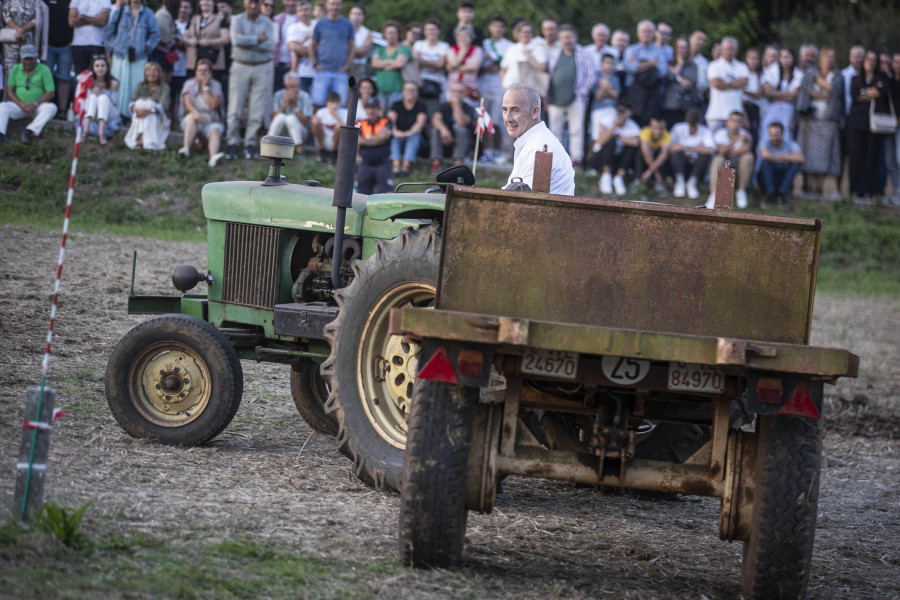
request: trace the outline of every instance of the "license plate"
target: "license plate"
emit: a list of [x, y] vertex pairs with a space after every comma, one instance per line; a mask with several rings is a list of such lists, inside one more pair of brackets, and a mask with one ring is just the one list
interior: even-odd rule
[[713, 367], [708, 365], [677, 362], [670, 362], [667, 383], [667, 388], [671, 390], [710, 393], [724, 393], [724, 377], [717, 367]]
[[528, 348], [524, 353], [521, 364], [521, 373], [526, 374], [565, 379], [575, 379], [577, 374], [578, 353]]

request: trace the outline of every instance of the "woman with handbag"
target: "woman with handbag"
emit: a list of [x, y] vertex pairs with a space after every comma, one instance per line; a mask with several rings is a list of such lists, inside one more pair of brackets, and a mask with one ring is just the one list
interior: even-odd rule
[[[159, 27], [153, 11], [143, 4], [143, 0], [117, 0], [105, 29], [105, 38], [112, 48], [113, 63], [112, 74], [119, 82], [120, 98], [130, 98], [137, 84], [142, 80], [149, 54], [158, 44], [160, 37]], [[126, 102], [120, 102], [120, 112], [123, 117], [131, 118], [130, 105]]]
[[477, 86], [478, 82], [478, 74], [484, 58], [483, 48], [473, 45], [475, 35], [474, 28], [470, 25], [461, 25], [456, 27], [454, 33], [456, 44], [450, 47], [446, 56], [447, 78], [448, 84], [459, 82], [463, 84], [465, 92], [463, 98], [473, 105], [479, 101], [480, 93]]
[[798, 139], [804, 158], [803, 172], [806, 178], [807, 192], [821, 196], [825, 177], [832, 176], [837, 179], [840, 175], [841, 166], [839, 122], [844, 114], [844, 95], [843, 78], [837, 68], [835, 52], [832, 48], [826, 47], [819, 52], [817, 68], [805, 71], [798, 98], [797, 112], [799, 116]]
[[199, 6], [200, 14], [194, 16], [186, 30], [183, 39], [186, 48], [187, 72], [186, 77], [194, 77], [197, 63], [199, 59], [207, 59], [213, 66], [213, 76], [221, 82], [221, 75], [225, 73], [226, 65], [224, 48], [230, 41], [229, 28], [223, 24], [224, 15], [217, 12], [214, 0], [199, 0]]
[[3, 49], [3, 77], [7, 78], [13, 66], [20, 62], [19, 54], [20, 48], [24, 45], [29, 44], [37, 46], [42, 56], [46, 51], [47, 41], [45, 13], [46, 8], [40, 0], [6, 0], [1, 3], [0, 15], [2, 19], [0, 26], [0, 45]]
[[883, 142], [886, 132], [879, 133], [879, 121], [888, 121], [877, 117], [893, 114], [893, 127], [896, 131], [897, 120], [890, 93], [889, 79], [880, 71], [878, 54], [874, 51], [870, 50], [865, 53], [861, 73], [852, 78], [850, 91], [852, 102], [847, 120], [847, 136], [849, 160], [850, 192], [856, 197], [870, 198], [876, 193], [874, 180], [876, 167], [883, 158]]

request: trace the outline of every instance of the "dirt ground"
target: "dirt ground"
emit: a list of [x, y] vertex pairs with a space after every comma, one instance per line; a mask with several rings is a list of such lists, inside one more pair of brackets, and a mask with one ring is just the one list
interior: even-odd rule
[[[168, 278], [174, 265], [184, 261], [205, 268], [205, 245], [76, 233], [70, 235], [49, 381], [68, 415], [53, 430], [46, 497], [68, 507], [93, 500], [85, 528], [99, 535], [140, 533], [188, 546], [237, 537], [272, 542], [297, 555], [356, 563], [397, 562], [398, 495], [373, 491], [357, 481], [332, 440], [315, 433], [300, 419], [291, 401], [286, 368], [244, 362], [245, 398], [232, 426], [205, 448], [175, 449], [132, 439], [120, 429], [108, 411], [102, 381], [108, 354], [121, 335], [142, 319], [125, 315], [133, 249], [139, 252], [135, 288], [138, 293], [175, 293]], [[469, 598], [738, 598], [742, 545], [720, 541], [717, 536], [718, 500], [691, 498], [653, 503], [554, 482], [512, 477], [507, 481], [492, 515], [469, 515], [464, 567], [456, 571], [420, 572], [399, 569], [361, 583], [372, 597]], [[894, 404], [900, 390], [900, 302], [817, 295], [813, 344], [846, 347], [862, 356], [861, 378], [826, 389], [826, 431], [819, 522], [809, 594], [810, 598], [900, 598], [900, 412]], [[60, 234], [0, 226], [0, 504], [11, 505], [25, 389], [38, 383]]]

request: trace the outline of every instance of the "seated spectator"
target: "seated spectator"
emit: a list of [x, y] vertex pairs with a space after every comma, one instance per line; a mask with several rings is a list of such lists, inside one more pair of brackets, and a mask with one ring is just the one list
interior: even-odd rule
[[572, 25], [563, 25], [559, 30], [560, 47], [551, 51], [548, 66], [551, 77], [551, 85], [547, 103], [550, 131], [562, 141], [564, 124], [568, 123], [568, 151], [573, 161], [573, 168], [580, 168], [584, 155], [584, 118], [590, 93], [594, 86], [595, 76], [593, 65], [588, 51], [577, 44], [577, 33]]
[[358, 86], [358, 95], [357, 114], [360, 115], [366, 114], [365, 103], [366, 100], [371, 97], [378, 97], [378, 89], [374, 81], [370, 78], [366, 77], [359, 81]]
[[473, 45], [474, 35], [474, 28], [468, 24], [456, 27], [455, 35], [456, 43], [450, 47], [446, 56], [447, 79], [448, 83], [459, 82], [464, 85], [464, 96], [473, 101], [480, 100], [480, 93], [478, 89], [478, 73], [483, 61], [483, 51], [480, 47]]
[[55, 86], [52, 74], [48, 67], [37, 62], [38, 52], [33, 44], [25, 44], [18, 48], [20, 61], [12, 67], [8, 75], [6, 91], [7, 101], [0, 103], [0, 142], [5, 142], [7, 129], [9, 120], [30, 119], [29, 125], [22, 131], [20, 139], [25, 145], [30, 143], [32, 135], [39, 136], [43, 128], [57, 112], [57, 106], [53, 102]]
[[162, 79], [162, 72], [158, 64], [154, 62], [148, 62], [144, 70], [144, 79], [135, 86], [128, 109], [132, 116], [132, 121], [124, 140], [127, 147], [131, 149], [140, 148], [147, 150], [163, 150], [170, 131], [170, 120], [168, 113], [171, 99], [169, 86]]
[[663, 101], [663, 111], [662, 115], [667, 123], [678, 123], [683, 121], [686, 112], [689, 108], [699, 106], [700, 98], [697, 88], [698, 76], [697, 65], [689, 58], [689, 44], [686, 37], [680, 36], [675, 43], [673, 60], [669, 62], [668, 70], [665, 76], [665, 89]]
[[615, 72], [615, 58], [609, 54], [604, 54], [601, 59], [601, 69], [593, 95], [590, 109], [591, 129], [591, 140], [595, 140], [599, 137], [601, 122], [607, 122], [610, 117], [614, 118], [617, 104], [621, 95], [622, 86], [621, 80]]
[[[675, 179], [673, 195], [677, 198], [683, 198], [686, 192], [689, 199], [693, 200], [699, 198], [698, 183], [703, 181], [708, 169], [710, 160], [716, 148], [712, 135], [708, 128], [700, 123], [700, 109], [691, 107], [686, 114], [686, 121], [673, 126], [671, 133], [672, 141], [670, 163]], [[687, 183], [685, 183], [685, 174], [688, 174]]]
[[418, 100], [418, 88], [413, 82], [408, 82], [403, 85], [403, 99], [392, 105], [388, 115], [392, 122], [393, 128], [391, 146], [392, 171], [394, 176], [406, 176], [414, 164], [422, 138], [422, 133], [427, 121], [427, 112], [423, 103]]
[[375, 80], [380, 91], [384, 96], [387, 105], [391, 106], [402, 98], [403, 81], [402, 72], [403, 68], [412, 57], [411, 51], [400, 40], [400, 24], [390, 19], [383, 24], [382, 31], [387, 46], [378, 46], [372, 54], [371, 64], [375, 72]]
[[448, 101], [441, 104], [438, 110], [432, 115], [431, 146], [431, 173], [435, 175], [440, 169], [440, 161], [450, 152], [454, 165], [462, 164], [463, 160], [472, 148], [474, 125], [476, 118], [475, 110], [464, 99], [465, 88], [461, 82], [450, 83]]
[[273, 111], [270, 116], [271, 120], [267, 135], [279, 135], [285, 128], [295, 144], [297, 154], [301, 154], [303, 141], [309, 134], [312, 111], [312, 101], [308, 93], [302, 90], [299, 76], [295, 73], [289, 72], [283, 76], [284, 87], [275, 93], [273, 100]]
[[624, 177], [628, 169], [634, 166], [639, 143], [640, 127], [631, 119], [632, 109], [626, 101], [619, 101], [614, 112], [603, 114], [598, 124], [598, 135], [593, 141], [593, 155], [590, 160], [590, 167], [602, 171], [599, 183], [600, 192], [605, 195], [610, 195], [615, 191], [616, 195], [623, 196], [627, 191], [624, 181]]
[[805, 157], [803, 169], [807, 192], [819, 195], [823, 193], [825, 176], [831, 176], [837, 179], [841, 175], [840, 122], [844, 115], [844, 83], [843, 78], [837, 68], [834, 49], [826, 47], [821, 50], [818, 56], [818, 66], [805, 72], [798, 97], [798, 110], [799, 120], [797, 140]]
[[86, 140], [89, 134], [98, 136], [100, 145], [107, 145], [108, 141], [107, 134], [112, 134], [120, 128], [119, 109], [119, 82], [111, 75], [106, 56], [100, 55], [93, 58], [90, 69], [93, 80], [93, 85], [86, 100], [84, 111], [82, 142]]
[[782, 208], [787, 208], [795, 177], [799, 173], [804, 157], [798, 144], [792, 140], [784, 138], [784, 126], [777, 121], [768, 125], [768, 139], [760, 143], [759, 152], [761, 160], [760, 177], [763, 183], [763, 189], [766, 195], [766, 200], [762, 205], [763, 209], [769, 204], [776, 202]]
[[665, 120], [659, 115], [651, 116], [649, 125], [641, 129], [640, 136], [640, 152], [638, 156], [638, 166], [637, 171], [642, 184], [649, 185], [651, 178], [655, 183], [654, 188], [658, 196], [662, 198], [667, 196], [668, 192], [665, 183], [668, 170], [668, 162], [671, 143], [671, 136], [667, 129]]
[[362, 194], [381, 193], [390, 192], [390, 160], [391, 120], [384, 117], [380, 100], [374, 96], [366, 99], [365, 113], [367, 118], [359, 123], [360, 133], [357, 165], [357, 191]]
[[318, 148], [317, 159], [322, 162], [336, 162], [340, 133], [340, 126], [346, 124], [347, 114], [347, 109], [341, 107], [341, 98], [338, 92], [329, 92], [326, 97], [326, 105], [315, 112], [312, 121], [312, 132]]
[[412, 48], [413, 58], [419, 65], [422, 84], [420, 97], [432, 113], [440, 102], [444, 92], [446, 81], [445, 69], [446, 65], [446, 55], [450, 48], [449, 44], [439, 39], [440, 33], [440, 27], [436, 20], [426, 20], [424, 27], [424, 33], [425, 39], [417, 41]]
[[754, 169], [754, 159], [751, 134], [742, 127], [744, 116], [740, 111], [734, 111], [726, 121], [725, 127], [718, 130], [714, 135], [714, 141], [717, 147], [716, 153], [711, 161], [709, 174], [710, 186], [710, 195], [707, 202], [706, 207], [710, 209], [714, 208], [718, 169], [724, 166], [726, 161], [730, 161], [732, 168], [736, 168], [736, 181], [735, 202], [738, 209], [747, 209], [748, 201], [746, 189]]
[[182, 147], [178, 153], [183, 157], [188, 157], [198, 133], [206, 138], [209, 157], [208, 165], [213, 168], [224, 157], [224, 153], [220, 152], [222, 137], [225, 131], [223, 106], [224, 98], [222, 85], [213, 78], [214, 66], [209, 59], [200, 59], [196, 64], [195, 77], [186, 81], [182, 89], [182, 114], [181, 127], [184, 133]]

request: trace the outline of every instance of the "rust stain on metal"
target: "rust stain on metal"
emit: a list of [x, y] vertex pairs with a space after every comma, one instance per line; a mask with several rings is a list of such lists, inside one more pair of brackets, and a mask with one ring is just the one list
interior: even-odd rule
[[746, 359], [746, 342], [739, 340], [719, 338], [717, 343], [716, 360], [718, 364], [726, 364], [741, 365], [745, 363]]
[[514, 345], [528, 345], [529, 324], [528, 320], [503, 317], [499, 317], [499, 322], [498, 343]]
[[718, 169], [716, 183], [715, 201], [715, 210], [725, 209], [730, 211], [733, 207], [733, 201], [735, 182], [735, 169], [730, 167], [730, 161], [726, 161], [725, 166]]

